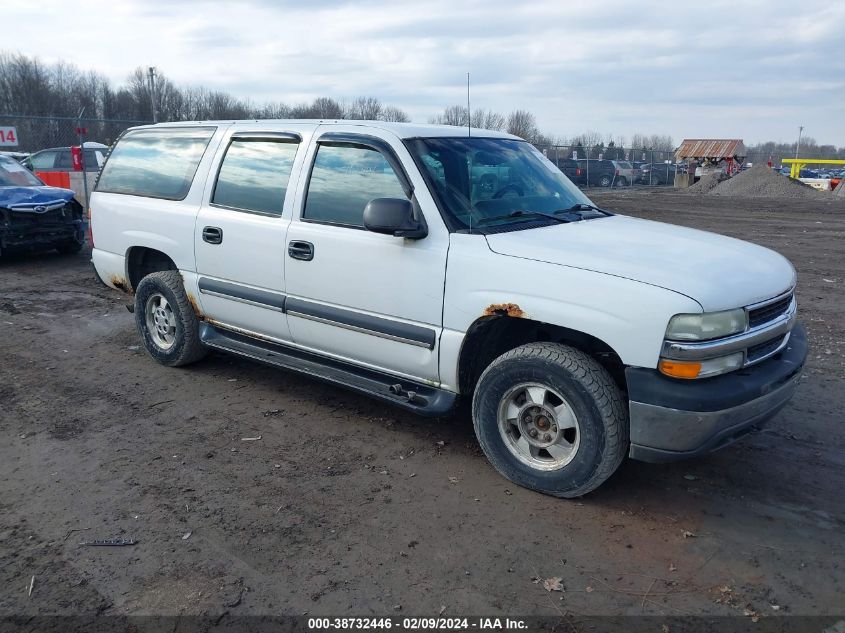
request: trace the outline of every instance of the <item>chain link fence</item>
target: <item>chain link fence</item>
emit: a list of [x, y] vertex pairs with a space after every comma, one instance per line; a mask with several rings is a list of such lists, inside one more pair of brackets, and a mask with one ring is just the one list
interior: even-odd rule
[[[597, 146], [589, 149], [582, 145], [551, 145], [538, 148], [574, 182], [583, 188], [600, 187], [610, 188], [633, 187], [673, 187], [676, 173], [687, 173], [687, 163], [675, 161], [675, 149], [632, 148], [609, 146]], [[793, 157], [752, 152], [745, 157], [742, 168], [763, 163], [779, 170], [789, 168], [781, 163], [781, 159]]]
[[10, 127], [15, 129], [16, 146], [7, 143], [0, 147], [0, 151], [9, 151], [27, 153], [32, 153], [49, 148], [67, 147], [79, 144], [78, 127], [87, 129], [83, 140], [101, 143], [110, 146], [126, 128], [149, 123], [149, 121], [133, 120], [93, 119], [67, 117], [31, 116], [0, 114], [0, 128]]
[[584, 188], [599, 187], [674, 186], [675, 172], [680, 168], [675, 164], [674, 149], [661, 150], [653, 149], [596, 146], [588, 149], [582, 145], [553, 145], [539, 148], [553, 163], [576, 184]]

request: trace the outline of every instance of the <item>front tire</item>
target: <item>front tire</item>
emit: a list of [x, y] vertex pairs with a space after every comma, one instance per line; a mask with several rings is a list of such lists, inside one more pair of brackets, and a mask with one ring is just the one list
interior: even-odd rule
[[137, 286], [134, 312], [137, 326], [146, 350], [158, 362], [167, 366], [181, 366], [196, 362], [207, 354], [207, 349], [199, 340], [199, 322], [185, 292], [181, 275], [178, 271], [162, 271], [146, 275]]
[[599, 186], [606, 188], [611, 186], [613, 182], [613, 180], [610, 176], [604, 175], [606, 176], [601, 176], [599, 180]]
[[495, 360], [483, 373], [475, 390], [472, 409], [474, 426], [481, 448], [496, 470], [518, 485], [547, 494], [567, 498], [582, 496], [595, 489], [612, 475], [624, 459], [628, 444], [628, 414], [623, 397], [609, 373], [588, 355], [572, 347], [551, 343], [531, 343], [507, 352]]

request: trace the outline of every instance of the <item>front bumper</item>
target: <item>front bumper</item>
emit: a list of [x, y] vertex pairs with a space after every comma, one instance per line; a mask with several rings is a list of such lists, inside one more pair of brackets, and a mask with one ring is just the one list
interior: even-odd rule
[[27, 250], [49, 247], [70, 241], [76, 241], [84, 245], [87, 222], [76, 220], [63, 224], [47, 226], [21, 228], [15, 227], [0, 227], [0, 249], [12, 251]]
[[697, 456], [725, 446], [769, 420], [785, 405], [792, 396], [800, 378], [807, 353], [806, 333], [799, 323], [792, 329], [787, 345], [779, 353], [757, 365], [716, 377], [697, 381], [686, 381], [669, 378], [652, 369], [630, 368], [626, 369], [630, 406], [630, 457], [641, 461], [666, 462]]

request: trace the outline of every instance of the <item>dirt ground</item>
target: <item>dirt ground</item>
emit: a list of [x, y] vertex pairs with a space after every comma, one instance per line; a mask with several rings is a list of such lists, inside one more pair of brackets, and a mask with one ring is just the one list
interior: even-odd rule
[[[796, 397], [768, 428], [710, 456], [685, 463], [653, 465], [628, 461], [599, 491], [577, 501], [558, 500], [518, 488], [497, 475], [482, 456], [465, 413], [441, 420], [422, 419], [345, 391], [239, 359], [216, 354], [191, 368], [169, 369], [156, 364], [141, 350], [126, 297], [97, 283], [86, 251], [77, 256], [33, 255], [0, 262], [0, 477], [0, 616], [48, 614], [201, 614], [215, 618], [247, 614], [374, 615], [517, 614], [521, 615], [694, 614], [771, 618], [801, 614], [845, 615], [845, 325], [845, 204], [730, 199], [658, 191], [595, 194], [595, 201], [617, 212], [720, 232], [773, 247], [791, 259], [799, 272], [798, 310], [808, 330], [812, 352]], [[133, 547], [88, 547], [80, 542], [108, 538], [137, 539]], [[547, 592], [541, 580], [560, 576], [564, 592]]]

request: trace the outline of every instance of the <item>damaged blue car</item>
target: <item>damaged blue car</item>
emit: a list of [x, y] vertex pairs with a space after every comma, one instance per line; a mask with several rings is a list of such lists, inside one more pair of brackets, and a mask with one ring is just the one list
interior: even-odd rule
[[72, 190], [48, 186], [14, 159], [0, 155], [0, 256], [6, 253], [25, 251], [55, 249], [64, 254], [78, 253], [84, 245], [87, 226], [82, 205], [75, 198]]

